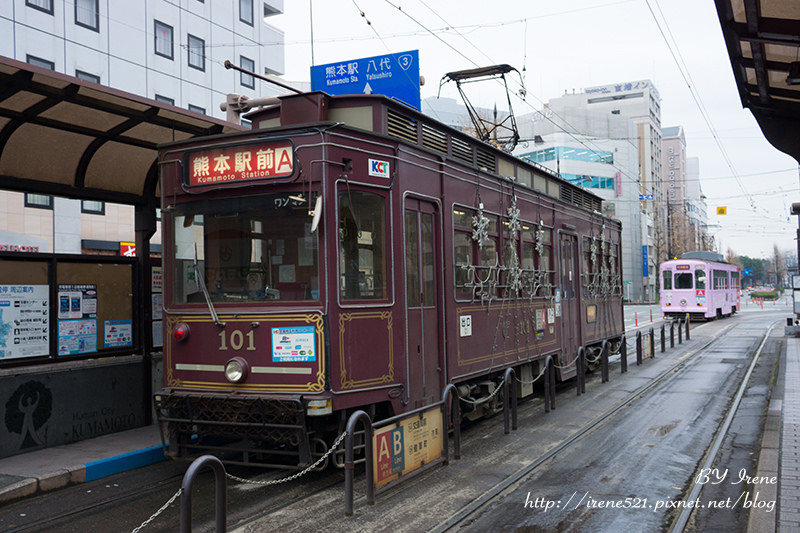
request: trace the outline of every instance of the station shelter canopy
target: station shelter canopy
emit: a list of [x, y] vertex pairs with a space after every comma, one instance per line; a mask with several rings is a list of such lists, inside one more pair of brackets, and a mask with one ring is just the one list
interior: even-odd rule
[[241, 130], [242, 126], [38, 67], [0, 56], [0, 189], [135, 205], [157, 205], [158, 194], [157, 145], [165, 142]]
[[800, 4], [795, 0], [715, 0], [722, 31], [730, 59], [737, 87], [743, 106], [751, 110], [765, 137], [774, 147], [800, 161]]

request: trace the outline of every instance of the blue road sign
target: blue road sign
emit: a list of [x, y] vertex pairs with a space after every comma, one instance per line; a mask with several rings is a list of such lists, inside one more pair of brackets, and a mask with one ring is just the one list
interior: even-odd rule
[[421, 105], [420, 96], [419, 55], [418, 50], [344, 61], [311, 67], [312, 89], [334, 95], [351, 94], [384, 94], [419, 110]]

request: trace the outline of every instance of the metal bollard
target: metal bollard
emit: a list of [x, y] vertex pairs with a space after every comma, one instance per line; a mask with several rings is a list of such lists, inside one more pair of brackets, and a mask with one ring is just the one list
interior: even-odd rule
[[636, 344], [636, 348], [637, 352], [636, 357], [637, 365], [641, 365], [643, 360], [642, 349], [642, 338], [641, 331], [637, 331]]
[[670, 325], [670, 348], [674, 348], [675, 344], [675, 340], [674, 333], [675, 335], [674, 329], [675, 323], [673, 320]]
[[624, 333], [621, 339], [620, 352], [620, 361], [621, 373], [627, 373], [627, 340]]
[[608, 356], [609, 358], [608, 349], [608, 344], [607, 340], [603, 340], [601, 347], [601, 362], [602, 382], [608, 382], [610, 378], [609, 377], [609, 367]]
[[[452, 423], [453, 433], [454, 456], [456, 460], [460, 459], [460, 445], [461, 439], [460, 422], [461, 418], [460, 411], [460, 399], [456, 387], [451, 383], [446, 386], [442, 396], [443, 410], [445, 417], [445, 425]], [[444, 464], [449, 464], [449, 431], [443, 431]], [[447, 408], [448, 404], [448, 399], [451, 399], [449, 417]], [[516, 422], [516, 413], [515, 416], [515, 424]]]
[[585, 393], [585, 377], [586, 372], [585, 353], [583, 346], [579, 346], [576, 359], [577, 387], [576, 385], [577, 392], [577, 396], [579, 396], [583, 393]]
[[661, 327], [661, 339], [660, 337], [661, 343], [661, 353], [664, 353], [666, 348], [665, 345], [665, 326], [662, 322]]
[[505, 435], [509, 433], [509, 411], [511, 411], [512, 424], [511, 425], [513, 430], [517, 430], [517, 385], [516, 374], [513, 368], [509, 367], [506, 371], [504, 376], [503, 391], [503, 396], [504, 430]]
[[678, 319], [678, 343], [681, 344], [682, 344], [682, 328], [683, 330], [682, 324], [682, 320], [680, 319]]
[[555, 368], [553, 358], [552, 356], [548, 356], [545, 360], [544, 388], [545, 402], [545, 412], [548, 413], [551, 409], [555, 409]]
[[649, 331], [650, 343], [650, 357], [651, 359], [655, 357], [655, 339], [654, 328], [650, 327]]
[[687, 314], [686, 327], [686, 339], [687, 341], [690, 340], [690, 320], [688, 315]]
[[191, 487], [195, 477], [204, 466], [212, 467], [215, 477], [215, 495], [216, 511], [215, 515], [216, 531], [222, 533], [226, 533], [226, 476], [225, 469], [219, 458], [211, 455], [204, 455], [192, 462], [184, 476], [182, 486], [180, 517], [180, 533], [191, 533], [192, 529], [191, 502]]
[[374, 504], [374, 494], [372, 448], [373, 429], [372, 422], [368, 414], [360, 409], [352, 414], [348, 420], [346, 428], [347, 433], [345, 439], [345, 513], [348, 517], [353, 515], [353, 494], [355, 461], [354, 460], [354, 447], [353, 438], [358, 422], [362, 423], [365, 431], [365, 441], [367, 444], [365, 448], [366, 459], [365, 463], [366, 467], [366, 498], [368, 506]]

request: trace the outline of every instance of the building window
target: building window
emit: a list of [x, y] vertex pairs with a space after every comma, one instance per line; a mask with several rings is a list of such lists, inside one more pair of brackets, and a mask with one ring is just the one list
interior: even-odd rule
[[189, 103], [188, 109], [191, 111], [201, 114], [205, 115], [206, 113], [206, 109], [202, 107], [190, 104]]
[[[254, 89], [255, 85], [254, 76], [240, 71], [240, 81], [241, 85], [249, 88]], [[245, 70], [252, 72], [255, 70], [255, 64], [253, 60], [240, 55], [240, 67]]]
[[101, 80], [99, 76], [82, 71], [76, 69], [76, 77], [83, 80], [89, 81], [100, 84]]
[[155, 53], [173, 60], [173, 27], [156, 20], [155, 23]]
[[156, 93], [155, 98], [156, 101], [172, 105], [175, 105], [175, 99], [171, 98], [157, 94]]
[[239, 0], [240, 21], [252, 26], [254, 25], [253, 12], [253, 0]]
[[55, 70], [55, 64], [54, 62], [39, 58], [31, 55], [26, 55], [26, 63], [43, 68], [51, 70]]
[[86, 27], [95, 31], [99, 31], [99, 0], [75, 0], [75, 23], [80, 26]]
[[26, 5], [33, 8], [44, 12], [52, 15], [54, 14], [53, 7], [53, 0], [26, 0]]
[[205, 72], [205, 44], [204, 40], [189, 34], [188, 37], [188, 62], [189, 66]]
[[81, 204], [81, 209], [82, 213], [102, 215], [105, 215], [105, 202], [101, 201], [83, 200]]
[[25, 207], [37, 208], [42, 209], [53, 209], [53, 200], [52, 196], [46, 195], [29, 193], [25, 193]]

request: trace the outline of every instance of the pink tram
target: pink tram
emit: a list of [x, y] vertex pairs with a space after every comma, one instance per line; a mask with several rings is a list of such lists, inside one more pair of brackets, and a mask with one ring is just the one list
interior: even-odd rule
[[660, 302], [662, 313], [665, 317], [683, 318], [688, 314], [692, 320], [719, 318], [732, 315], [740, 309], [740, 276], [738, 267], [724, 262], [721, 255], [713, 252], [688, 252], [683, 254], [681, 259], [665, 261], [660, 266], [661, 285], [660, 294]]
[[[455, 384], [469, 418], [488, 416], [503, 402], [494, 392], [511, 366], [522, 381], [533, 382], [548, 355], [556, 360], [560, 380], [575, 377], [578, 347], [596, 353], [604, 340], [617, 345], [624, 332], [619, 222], [601, 215], [601, 198], [565, 181], [543, 167], [534, 166], [385, 97], [374, 95], [334, 96], [310, 93], [283, 97], [278, 104], [249, 114], [253, 130], [165, 144], [160, 151], [164, 288], [164, 388], [153, 397], [167, 452], [174, 459], [226, 449], [224, 461], [293, 468], [306, 466], [327, 450], [354, 410], [363, 408], [375, 420], [437, 402], [447, 384]], [[533, 385], [522, 383], [519, 395], [533, 394]]]

